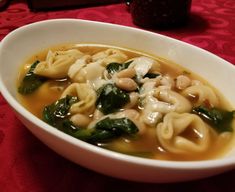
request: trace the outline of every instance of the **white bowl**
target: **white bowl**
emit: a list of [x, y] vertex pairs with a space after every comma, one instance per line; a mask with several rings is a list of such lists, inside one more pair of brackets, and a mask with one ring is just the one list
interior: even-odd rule
[[36, 52], [54, 45], [65, 43], [98, 43], [135, 49], [166, 58], [180, 64], [203, 77], [220, 90], [234, 107], [235, 105], [235, 93], [234, 89], [235, 81], [235, 67], [231, 64], [220, 58], [210, 53], [191, 45], [157, 34], [133, 28], [103, 23], [70, 19], [61, 19], [57, 20], [49, 20], [28, 25], [17, 29], [6, 36], [2, 41], [0, 51], [0, 89], [2, 94], [14, 110], [19, 118], [32, 133], [52, 149], [68, 159], [78, 164], [98, 172], [115, 177], [129, 180], [147, 182], [172, 182], [183, 181], [207, 177], [235, 168], [235, 148], [222, 158], [214, 160], [187, 162], [180, 162], [156, 160], [147, 159], [125, 155], [100, 148], [76, 139], [50, 126], [33, 115], [22, 106], [17, 100], [16, 78], [20, 66], [25, 59]]

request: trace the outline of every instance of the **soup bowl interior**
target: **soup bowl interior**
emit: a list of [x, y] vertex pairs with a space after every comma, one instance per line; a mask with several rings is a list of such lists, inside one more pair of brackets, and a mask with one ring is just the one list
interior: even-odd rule
[[19, 71], [20, 65], [30, 56], [42, 50], [59, 44], [72, 43], [87, 43], [111, 45], [132, 49], [140, 51], [165, 58], [181, 65], [201, 76], [223, 93], [228, 101], [234, 106], [235, 91], [233, 91], [235, 82], [235, 68], [231, 64], [220, 58], [212, 54], [201, 49], [174, 39], [157, 34], [137, 29], [115, 25], [96, 22], [71, 19], [60, 19], [56, 20], [50, 20], [31, 24], [15, 30], [5, 37], [1, 43], [0, 52], [0, 86], [2, 94], [13, 109], [18, 117], [32, 133], [52, 149], [61, 155], [78, 164], [98, 172], [114, 177], [136, 181], [147, 182], [172, 182], [183, 181], [202, 178], [217, 174], [232, 169], [235, 165], [235, 150], [231, 149], [225, 156], [218, 159], [202, 161], [182, 162], [154, 160], [130, 156], [110, 151], [97, 147], [76, 139], [53, 128], [36, 117], [28, 111], [18, 102], [17, 97], [16, 79]]

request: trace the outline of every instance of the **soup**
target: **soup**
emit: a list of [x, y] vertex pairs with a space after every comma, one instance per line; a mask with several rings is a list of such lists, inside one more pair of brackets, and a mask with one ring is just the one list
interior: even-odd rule
[[229, 104], [218, 91], [201, 78], [187, 69], [167, 60], [134, 50], [103, 45], [89, 44], [68, 44], [47, 49], [34, 55], [22, 65], [17, 82], [19, 100], [27, 109], [39, 118], [56, 128], [78, 139], [104, 148], [122, 153], [148, 158], [165, 160], [186, 161], [201, 160], [217, 158], [225, 153], [231, 146], [233, 142], [234, 118], [234, 112]]

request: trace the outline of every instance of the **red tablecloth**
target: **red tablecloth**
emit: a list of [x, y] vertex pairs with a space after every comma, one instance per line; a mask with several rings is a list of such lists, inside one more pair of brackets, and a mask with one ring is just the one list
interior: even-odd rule
[[[0, 192], [23, 192], [70, 191], [142, 191], [146, 192], [153, 191], [167, 192], [172, 191], [235, 191], [235, 171], [231, 171], [217, 176], [201, 180], [183, 183], [167, 184], [148, 184], [125, 181], [105, 176], [86, 169], [67, 160], [58, 155], [43, 144], [29, 132], [26, 128], [15, 116], [13, 112], [0, 94]], [[179, 39], [207, 50], [235, 64], [235, 4], [234, 0], [193, 0], [191, 20], [188, 26], [174, 30], [160, 31], [155, 30], [155, 32]], [[0, 13], [0, 40], [11, 31], [19, 27], [33, 22], [55, 18], [75, 18], [113, 23], [129, 26], [137, 27], [133, 23], [124, 3], [104, 6], [84, 8], [71, 10], [43, 12], [31, 12], [28, 8], [26, 2], [22, 0], [12, 1], [9, 7]]]

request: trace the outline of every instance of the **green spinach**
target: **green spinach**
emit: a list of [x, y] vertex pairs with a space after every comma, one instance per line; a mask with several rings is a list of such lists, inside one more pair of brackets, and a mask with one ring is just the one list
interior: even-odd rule
[[130, 62], [123, 63], [119, 63], [113, 62], [108, 64], [106, 68], [106, 70], [109, 72], [107, 73], [113, 74], [120, 71], [128, 68], [132, 61], [128, 61]]
[[115, 132], [117, 135], [122, 134], [134, 134], [138, 132], [138, 128], [136, 126], [130, 119], [126, 118], [122, 118], [112, 119], [109, 117], [106, 118], [100, 121], [96, 124], [95, 128], [101, 130], [105, 130]]
[[39, 63], [39, 62], [37, 59], [31, 66], [29, 70], [26, 74], [21, 83], [18, 89], [18, 92], [21, 94], [25, 95], [29, 94], [33, 92], [38, 88], [47, 80], [46, 78], [35, 74], [34, 71], [36, 67]]
[[63, 119], [69, 115], [69, 110], [72, 104], [77, 102], [79, 98], [71, 96], [67, 95], [67, 96], [63, 98], [58, 100], [50, 105], [46, 106], [43, 111], [43, 120], [49, 124], [60, 129], [62, 127], [63, 127]]
[[75, 126], [70, 122], [67, 122], [67, 126], [63, 126], [63, 131], [74, 137], [85, 141], [94, 144], [96, 144], [100, 142], [106, 142], [124, 135], [132, 135], [138, 132], [138, 129], [134, 123], [130, 120], [126, 118], [122, 118], [112, 119], [108, 117], [96, 123], [95, 127], [88, 129], [82, 129]]
[[67, 96], [63, 98], [58, 100], [50, 105], [46, 106], [43, 111], [43, 120], [47, 123], [60, 130], [67, 134], [68, 134], [76, 138], [93, 144], [97, 144], [99, 142], [105, 142], [115, 138], [117, 138], [123, 135], [132, 135], [138, 132], [138, 129], [134, 123], [130, 120], [126, 118], [122, 118], [112, 119], [108, 117], [104, 119], [99, 121], [93, 128], [82, 128], [74, 125], [69, 119], [70, 115], [69, 111], [72, 105], [78, 101], [77, 97], [67, 95]]
[[60, 130], [67, 134], [68, 134], [76, 138], [92, 144], [96, 144], [99, 142], [104, 142], [112, 139], [117, 137], [117, 134], [114, 132], [100, 129], [90, 128], [81, 128], [77, 126], [74, 125], [70, 120], [66, 119], [63, 122], [62, 127], [61, 125]]
[[151, 79], [151, 78], [155, 78], [159, 76], [161, 74], [152, 73], [148, 73], [143, 77], [146, 78], [147, 77]]
[[97, 97], [96, 105], [99, 110], [105, 114], [113, 113], [121, 108], [130, 101], [130, 98], [128, 93], [120, 89], [113, 84], [107, 84], [97, 90], [98, 99]]
[[229, 131], [227, 132], [232, 132], [233, 130], [232, 125], [232, 121], [235, 115], [235, 111], [226, 111], [221, 109], [215, 108], [210, 108], [203, 106], [198, 106], [200, 107], [195, 107], [192, 111], [200, 116], [214, 128], [218, 133]]

